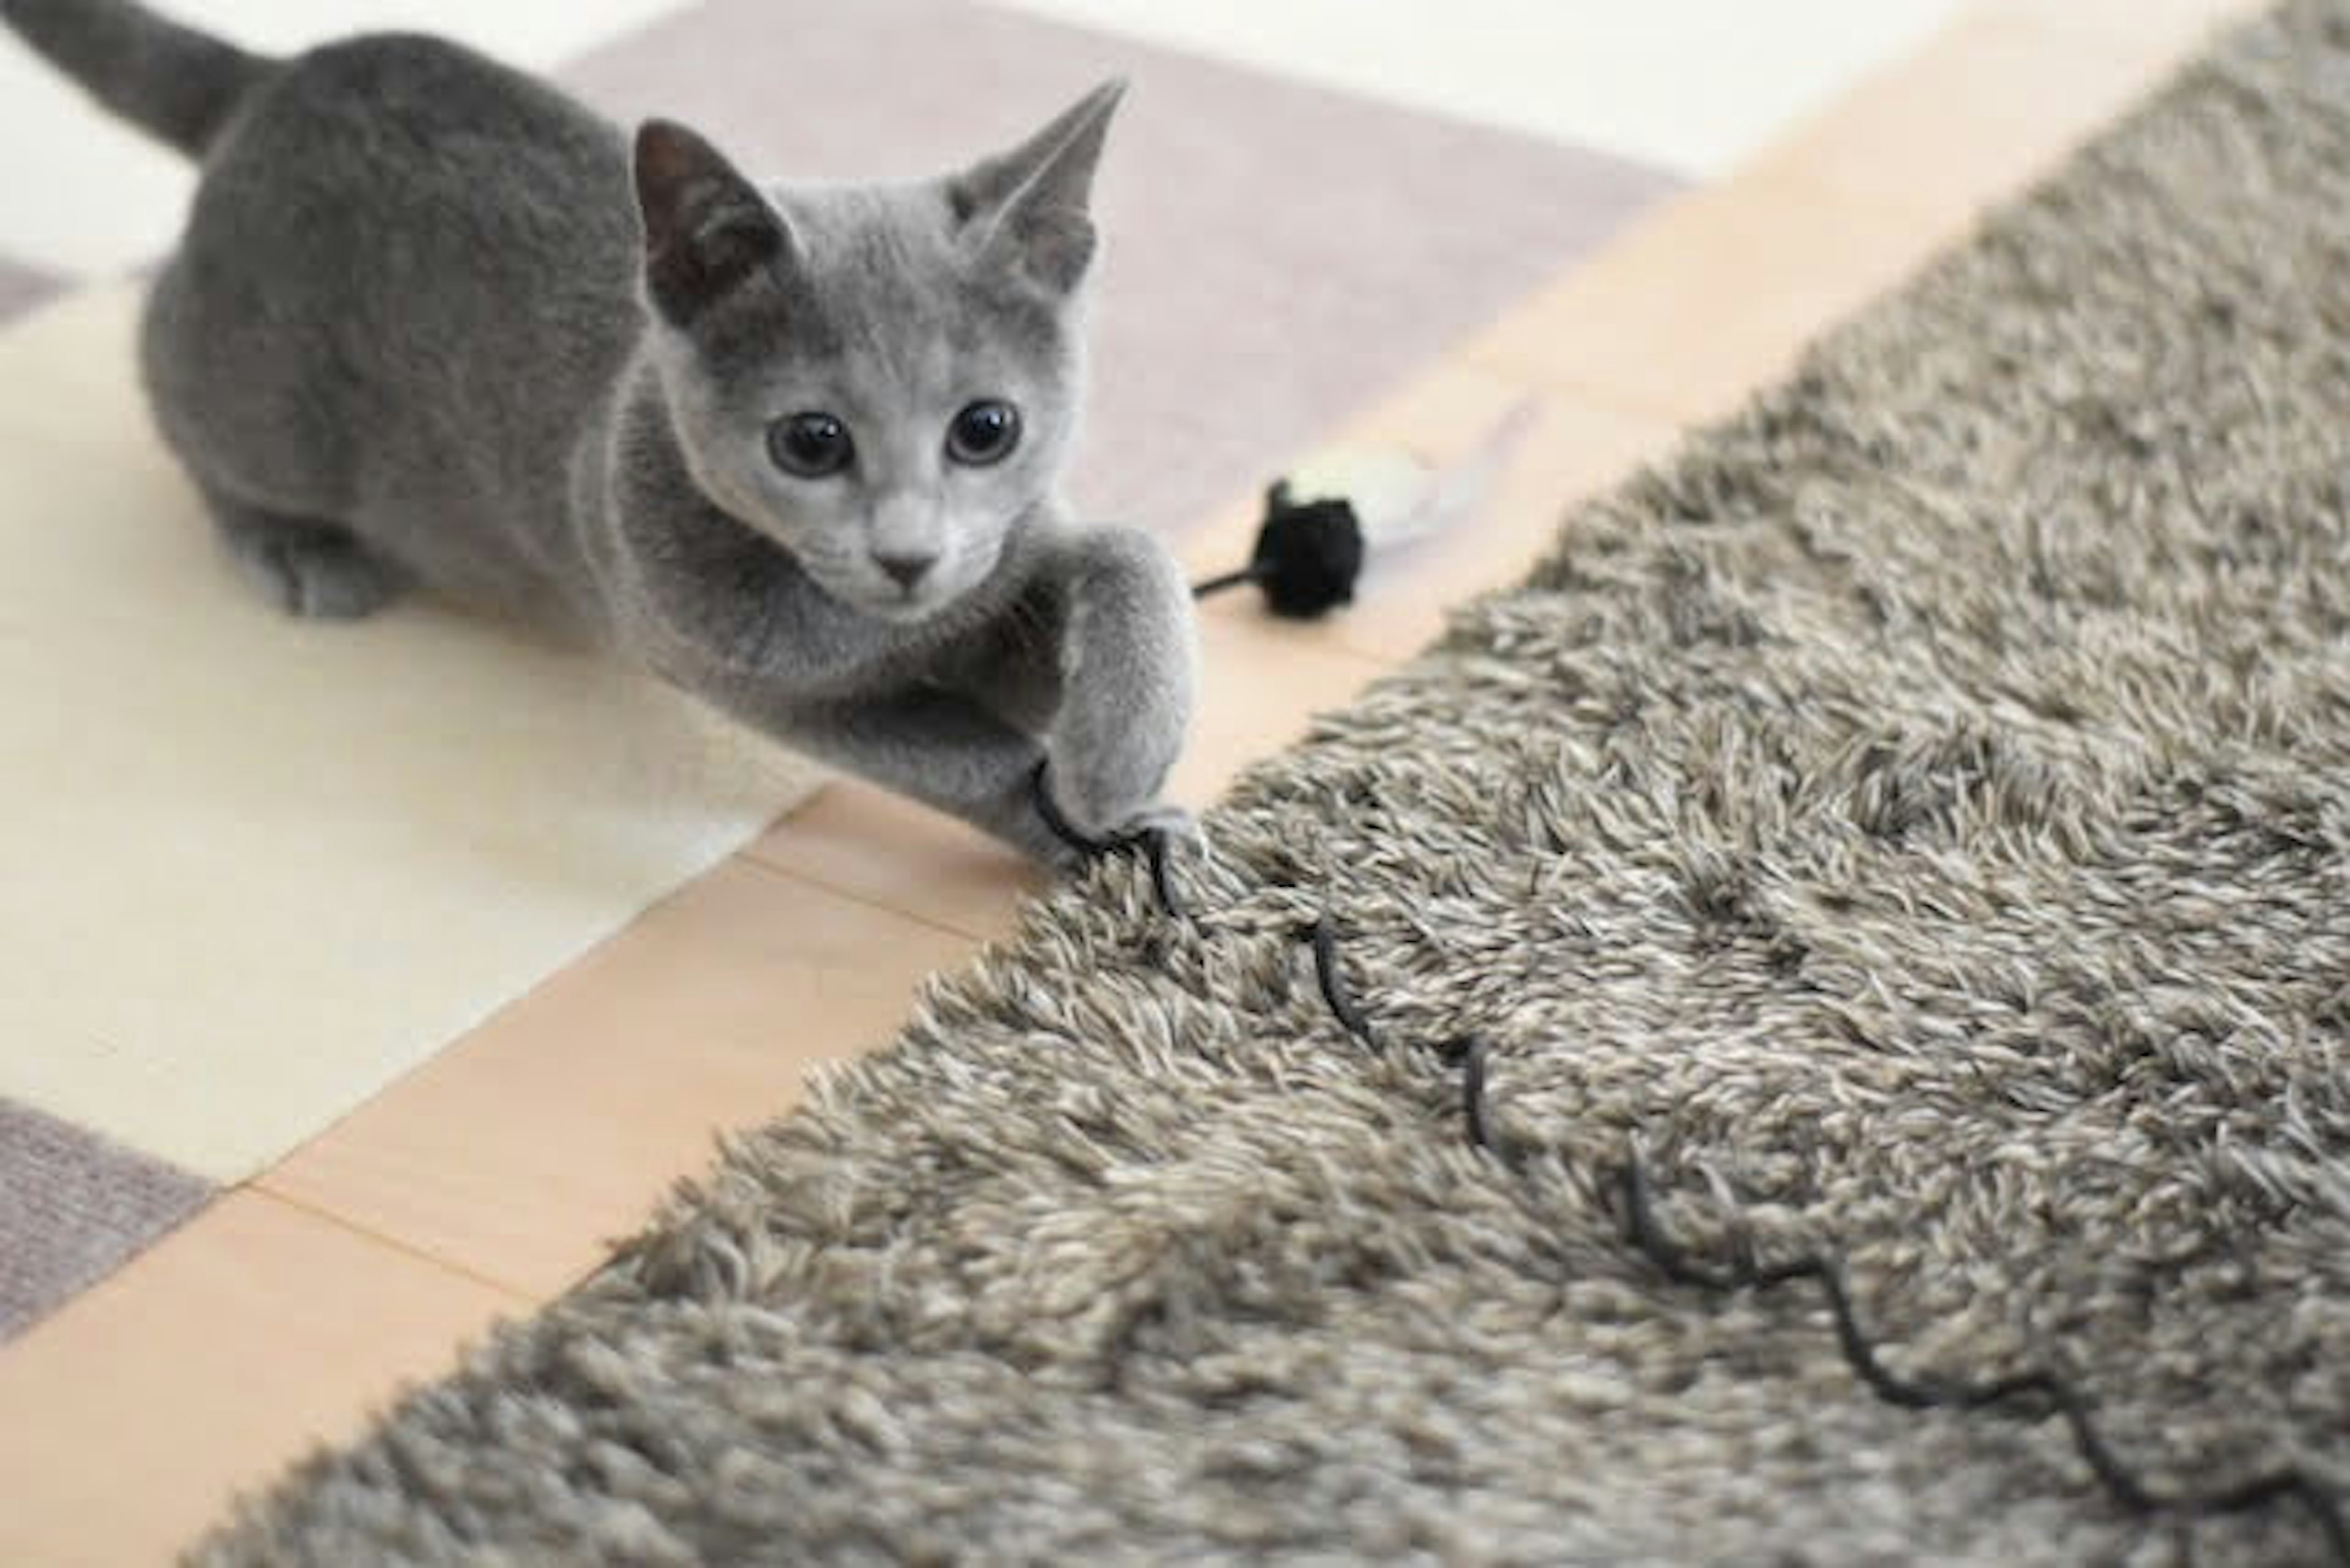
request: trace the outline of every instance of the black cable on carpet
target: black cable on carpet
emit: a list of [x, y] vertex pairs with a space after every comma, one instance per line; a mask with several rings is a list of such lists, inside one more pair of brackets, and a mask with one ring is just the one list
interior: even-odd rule
[[[1877, 1398], [1898, 1408], [1972, 1411], [2004, 1406], [2061, 1416], [2081, 1458], [2109, 1497], [2133, 1516], [2196, 1519], [2246, 1513], [2277, 1503], [2294, 1502], [2314, 1521], [2335, 1563], [2350, 1565], [2350, 1522], [2342, 1501], [2324, 1480], [2298, 1463], [2273, 1467], [2210, 1489], [2157, 1487], [2144, 1479], [2111, 1447], [2085, 1396], [2055, 1371], [2035, 1366], [1981, 1383], [1904, 1375], [1887, 1366], [1858, 1317], [1841, 1261], [1817, 1251], [1766, 1264], [1747, 1256], [1729, 1264], [1701, 1261], [1666, 1228], [1658, 1214], [1649, 1175], [1636, 1146], [1612, 1175], [1623, 1207], [1624, 1240], [1670, 1282], [1718, 1293], [1766, 1289], [1806, 1280], [1815, 1282], [1831, 1315], [1839, 1348], [1855, 1373]], [[1046, 826], [1067, 846], [1090, 857], [1118, 854], [1142, 855], [1164, 913], [1177, 919], [1189, 918], [1171, 877], [1171, 835], [1156, 826], [1108, 838], [1093, 838], [1076, 828], [1052, 800], [1044, 763], [1033, 774], [1034, 797]], [[1344, 981], [1336, 919], [1326, 911], [1302, 934], [1310, 950], [1318, 988], [1328, 1011], [1346, 1032], [1375, 1053], [1387, 1049]], [[1461, 1070], [1464, 1124], [1471, 1146], [1509, 1166], [1489, 1111], [1490, 1076], [1486, 1043], [1473, 1035], [1433, 1053]]]

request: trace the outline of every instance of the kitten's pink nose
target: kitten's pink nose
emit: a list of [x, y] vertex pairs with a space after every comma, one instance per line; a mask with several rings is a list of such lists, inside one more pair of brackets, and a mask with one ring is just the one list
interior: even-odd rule
[[878, 566], [903, 590], [910, 592], [935, 563], [937, 557], [935, 554], [888, 553], [876, 552], [873, 558]]

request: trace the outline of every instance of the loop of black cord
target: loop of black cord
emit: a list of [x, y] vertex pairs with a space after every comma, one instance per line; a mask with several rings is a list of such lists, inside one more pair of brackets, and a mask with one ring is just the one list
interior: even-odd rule
[[1347, 1031], [1374, 1051], [1382, 1049], [1367, 1021], [1349, 994], [1337, 967], [1336, 920], [1326, 912], [1316, 920], [1309, 932], [1315, 971], [1321, 994], [1333, 1015]]
[[2047, 1368], [2033, 1367], [1988, 1383], [1967, 1384], [1906, 1376], [1886, 1366], [1859, 1321], [1842, 1267], [1832, 1258], [1814, 1252], [1780, 1262], [1731, 1269], [1701, 1263], [1666, 1231], [1657, 1214], [1646, 1168], [1635, 1155], [1617, 1171], [1628, 1239], [1669, 1280], [1720, 1292], [1745, 1288], [1762, 1289], [1806, 1279], [1815, 1282], [1831, 1314], [1839, 1345], [1849, 1365], [1879, 1398], [1898, 1407], [1972, 1410], [2027, 1400], [2061, 1416], [2080, 1455], [2109, 1494], [2131, 1512], [2199, 1516], [2243, 1512], [2287, 1498], [2299, 1503], [2317, 1525], [2337, 1561], [2350, 1562], [2350, 1530], [2340, 1503], [2319, 1480], [2299, 1466], [2281, 1467], [2211, 1490], [2157, 1490], [2137, 1477], [2106, 1440], [2084, 1396]]
[[1166, 913], [1178, 919], [1189, 918], [1171, 875], [1171, 835], [1163, 827], [1153, 826], [1101, 838], [1087, 834], [1072, 824], [1052, 797], [1048, 776], [1049, 761], [1039, 761], [1031, 775], [1031, 792], [1039, 815], [1048, 830], [1066, 846], [1092, 859], [1109, 855], [1139, 853], [1144, 857], [1156, 895]]
[[[1615, 1173], [1627, 1242], [1671, 1282], [1721, 1293], [1813, 1281], [1828, 1308], [1840, 1351], [1856, 1374], [1878, 1399], [1900, 1408], [1974, 1411], [2004, 1405], [2026, 1405], [2061, 1417], [2077, 1452], [2108, 1496], [2132, 1515], [2191, 1518], [2245, 1513], [2277, 1502], [2296, 1502], [2317, 1527], [2335, 1562], [2350, 1566], [2350, 1522], [2342, 1502], [2320, 1479], [2298, 1464], [2273, 1468], [2210, 1490], [2155, 1488], [2140, 1478], [2110, 1446], [2084, 1396], [2054, 1372], [2038, 1366], [1980, 1384], [1906, 1376], [1886, 1365], [1860, 1321], [1840, 1262], [1819, 1252], [1764, 1264], [1744, 1255], [1735, 1266], [1700, 1261], [1661, 1223], [1646, 1167], [1635, 1149]], [[1146, 856], [1156, 895], [1168, 915], [1188, 919], [1171, 878], [1169, 835], [1157, 827], [1102, 839], [1077, 830], [1052, 801], [1042, 763], [1033, 779], [1039, 815], [1058, 839], [1088, 857], [1140, 851]], [[1336, 921], [1326, 911], [1305, 933], [1322, 1000], [1343, 1030], [1375, 1053], [1386, 1049], [1349, 990], [1340, 968]], [[1486, 1042], [1472, 1036], [1439, 1053], [1461, 1065], [1464, 1122], [1470, 1143], [1482, 1152], [1505, 1159], [1487, 1106], [1490, 1069]]]

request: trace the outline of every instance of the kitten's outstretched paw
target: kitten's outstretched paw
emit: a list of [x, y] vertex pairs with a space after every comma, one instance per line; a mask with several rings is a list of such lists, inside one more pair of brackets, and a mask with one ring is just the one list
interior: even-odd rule
[[1057, 851], [1051, 858], [1059, 870], [1074, 870], [1107, 854], [1139, 852], [1149, 857], [1164, 893], [1167, 864], [1176, 851], [1186, 851], [1205, 857], [1209, 851], [1207, 838], [1196, 816], [1182, 807], [1163, 804], [1145, 807], [1106, 831], [1090, 831], [1076, 825], [1055, 796], [1048, 767], [1040, 763], [1031, 781], [1035, 805]]
[[1205, 854], [1209, 842], [1196, 817], [1181, 807], [1159, 804], [1139, 811], [1103, 831], [1082, 827], [1053, 792], [1053, 780], [1048, 764], [1038, 763], [1028, 787], [1046, 830], [1078, 866], [1123, 848], [1139, 848], [1156, 839], [1169, 846], [1180, 846]]
[[1135, 841], [1160, 836], [1172, 846], [1205, 857], [1210, 850], [1205, 830], [1194, 814], [1181, 806], [1161, 804], [1148, 808], [1121, 824], [1111, 836], [1117, 841]]
[[1165, 913], [1180, 919], [1188, 918], [1190, 911], [1180, 889], [1182, 880], [1174, 868], [1186, 860], [1209, 861], [1213, 851], [1199, 819], [1184, 808], [1161, 804], [1144, 811], [1121, 830], [1121, 841], [1136, 846], [1148, 862], [1152, 884]]

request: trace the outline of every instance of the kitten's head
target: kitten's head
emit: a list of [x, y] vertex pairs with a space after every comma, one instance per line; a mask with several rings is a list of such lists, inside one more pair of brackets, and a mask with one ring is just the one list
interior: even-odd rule
[[1087, 210], [1093, 173], [1120, 87], [1099, 88], [1022, 145], [942, 179], [901, 185], [760, 192], [691, 130], [665, 121], [647, 122], [635, 140], [635, 181], [645, 244], [643, 288], [655, 325], [655, 358], [676, 431], [695, 480], [720, 508], [783, 545], [831, 597], [876, 618], [915, 623], [951, 604], [989, 577], [1016, 526], [1052, 493], [1076, 425], [1082, 384], [1081, 302], [1096, 235]]

